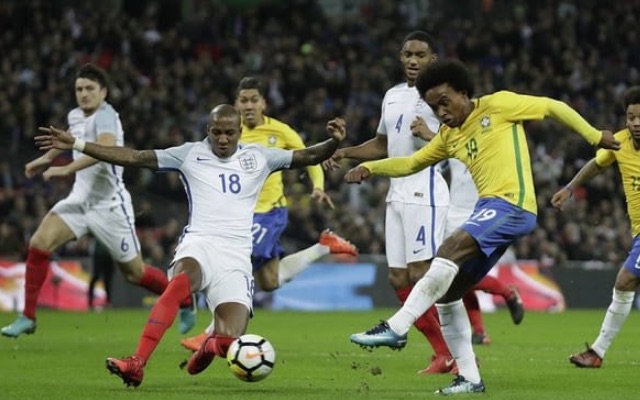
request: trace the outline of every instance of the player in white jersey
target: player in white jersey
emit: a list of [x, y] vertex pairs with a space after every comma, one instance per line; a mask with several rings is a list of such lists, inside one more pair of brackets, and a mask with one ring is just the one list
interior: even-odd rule
[[[386, 256], [389, 268], [389, 281], [401, 303], [405, 301], [415, 282], [423, 276], [444, 236], [449, 200], [447, 184], [435, 166], [402, 178], [391, 178], [387, 198], [385, 225]], [[412, 133], [421, 126], [429, 127], [425, 132], [438, 132], [439, 123], [431, 108], [421, 99], [415, 87], [415, 80], [420, 70], [437, 58], [434, 41], [427, 32], [416, 31], [409, 34], [403, 41], [399, 59], [403, 64], [406, 81], [388, 90], [383, 100], [381, 117], [376, 136], [361, 145], [338, 150], [324, 166], [331, 169], [339, 167], [338, 161], [345, 158], [361, 161], [392, 157], [408, 156], [427, 143]], [[428, 339], [435, 351], [431, 364], [422, 373], [447, 373], [454, 367], [453, 360], [440, 331], [435, 306], [418, 320], [415, 325]]]
[[189, 218], [172, 263], [171, 280], [167, 288], [151, 311], [135, 354], [124, 359], [107, 358], [107, 368], [122, 378], [125, 384], [137, 386], [142, 382], [144, 367], [165, 332], [175, 318], [180, 302], [193, 293], [203, 290], [215, 321], [215, 330], [188, 362], [187, 369], [190, 374], [196, 374], [206, 369], [216, 355], [224, 357], [231, 342], [245, 332], [252, 310], [253, 280], [251, 258], [253, 213], [262, 186], [270, 173], [278, 170], [318, 164], [331, 156], [345, 137], [345, 122], [339, 118], [328, 122], [327, 129], [331, 139], [311, 147], [298, 150], [269, 149], [258, 145], [239, 145], [241, 131], [240, 116], [233, 106], [224, 104], [216, 107], [210, 112], [207, 128], [207, 138], [203, 141], [162, 150], [137, 151], [132, 149], [101, 146], [85, 142], [55, 128], [40, 128], [46, 135], [35, 138], [41, 148], [73, 148], [93, 157], [119, 165], [179, 171], [189, 200]]
[[478, 198], [478, 192], [471, 176], [466, 166], [460, 161], [456, 159], [448, 159], [445, 164], [440, 167], [444, 169], [443, 175], [449, 178], [450, 201], [445, 232], [445, 237], [449, 236], [469, 218], [473, 211]]
[[[51, 163], [62, 151], [57, 149], [51, 149], [42, 156], [26, 164], [25, 169], [26, 176], [30, 179], [41, 172], [45, 180], [76, 174], [71, 193], [56, 204], [45, 217], [30, 240], [26, 266], [25, 289], [25, 304], [23, 312], [16, 321], [1, 330], [2, 335], [15, 338], [24, 333], [29, 334], [34, 333], [36, 328], [36, 305], [39, 293], [47, 276], [51, 253], [67, 242], [90, 233], [106, 247], [125, 278], [130, 282], [146, 288], [159, 295], [167, 286], [168, 280], [164, 272], [157, 268], [145, 265], [140, 254], [140, 247], [135, 231], [133, 209], [130, 196], [122, 180], [122, 167], [99, 161], [77, 151], [73, 151], [73, 162], [67, 165], [50, 167]], [[124, 134], [119, 115], [106, 100], [108, 83], [108, 77], [105, 71], [93, 64], [85, 64], [76, 73], [75, 90], [78, 107], [68, 112], [68, 123], [70, 134], [87, 142], [94, 142], [104, 146], [124, 146]], [[181, 312], [181, 317], [191, 319], [187, 322], [191, 327], [195, 322], [193, 314]], [[185, 306], [192, 302], [187, 300]]]

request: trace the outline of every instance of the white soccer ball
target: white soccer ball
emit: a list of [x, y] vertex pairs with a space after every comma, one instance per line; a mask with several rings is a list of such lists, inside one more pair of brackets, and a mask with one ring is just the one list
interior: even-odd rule
[[227, 360], [229, 368], [238, 379], [249, 382], [256, 382], [265, 379], [272, 371], [275, 365], [276, 356], [274, 348], [270, 342], [265, 338], [261, 336], [253, 334], [245, 334], [233, 341], [228, 350], [227, 355]]

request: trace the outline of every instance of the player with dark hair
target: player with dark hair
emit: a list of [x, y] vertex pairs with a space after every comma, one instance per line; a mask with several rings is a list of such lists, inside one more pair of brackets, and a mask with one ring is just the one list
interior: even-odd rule
[[428, 271], [416, 284], [404, 305], [396, 314], [365, 332], [351, 335], [352, 342], [365, 346], [385, 346], [399, 348], [405, 346], [409, 329], [424, 312], [436, 302], [444, 336], [458, 366], [459, 374], [449, 386], [439, 389], [436, 393], [447, 394], [484, 392], [485, 386], [480, 376], [471, 341], [471, 327], [461, 299], [493, 266], [511, 243], [533, 230], [536, 223], [537, 204], [526, 137], [522, 122], [550, 117], [579, 133], [590, 143], [608, 149], [618, 149], [620, 144], [609, 131], [600, 131], [590, 125], [574, 110], [564, 103], [550, 98], [517, 94], [509, 91], [502, 91], [475, 98], [473, 81], [467, 68], [458, 61], [436, 61], [428, 66], [417, 78], [416, 86], [423, 100], [427, 102], [444, 125], [431, 142], [410, 156], [363, 163], [348, 172], [344, 179], [350, 183], [359, 183], [373, 175], [393, 177], [408, 176], [448, 158], [457, 158], [467, 166], [479, 192], [479, 198], [472, 216], [450, 236], [439, 247]]
[[597, 152], [595, 158], [589, 161], [566, 186], [553, 195], [551, 202], [556, 209], [562, 210], [565, 203], [577, 188], [601, 173], [616, 161], [622, 180], [632, 232], [634, 238], [632, 247], [625, 262], [619, 269], [613, 289], [612, 301], [609, 306], [597, 338], [593, 344], [584, 351], [570, 356], [569, 361], [578, 367], [587, 368], [600, 368], [607, 351], [625, 322], [632, 308], [636, 291], [640, 285], [640, 186], [638, 178], [640, 174], [640, 160], [638, 153], [640, 146], [640, 86], [635, 86], [628, 89], [623, 96], [623, 105], [626, 116], [626, 128], [615, 134], [616, 139], [621, 142], [621, 148], [618, 152], [602, 149]]
[[58, 129], [52, 128], [40, 128], [46, 134], [35, 138], [43, 151], [50, 148], [66, 149], [73, 148], [95, 158], [118, 165], [149, 168], [162, 171], [171, 170], [180, 172], [189, 201], [189, 221], [176, 249], [170, 272], [171, 281], [151, 311], [134, 355], [121, 359], [111, 357], [107, 358], [107, 368], [121, 378], [126, 385], [139, 386], [143, 380], [144, 368], [162, 337], [175, 318], [181, 302], [197, 291], [204, 291], [212, 315], [215, 319], [215, 329], [200, 348], [189, 360], [186, 371], [195, 375], [206, 369], [216, 356], [224, 357], [232, 341], [245, 332], [252, 310], [253, 280], [251, 262], [253, 213], [263, 184], [272, 172], [288, 168], [296, 168], [320, 163], [331, 156], [345, 137], [345, 122], [338, 118], [328, 122], [327, 129], [330, 139], [310, 147], [292, 151], [260, 146], [239, 144], [241, 133], [241, 117], [232, 105], [223, 104], [214, 108], [209, 115], [206, 139], [162, 150], [136, 150], [120, 147], [108, 147], [86, 142]]
[[[316, 260], [328, 254], [345, 254], [357, 256], [358, 252], [355, 246], [328, 229], [321, 232], [318, 242], [312, 246], [282, 258], [284, 253], [280, 243], [280, 239], [286, 227], [288, 219], [287, 201], [284, 192], [282, 172], [276, 171], [268, 177], [260, 194], [253, 218], [253, 241], [252, 260], [254, 276], [261, 289], [268, 292], [273, 291], [285, 284], [307, 268]], [[299, 134], [288, 125], [264, 114], [266, 107], [265, 91], [262, 82], [254, 77], [245, 77], [240, 82], [237, 89], [235, 106], [242, 118], [242, 130], [240, 142], [244, 144], [255, 143], [270, 148], [278, 148], [288, 150], [304, 149], [305, 146]], [[311, 165], [306, 168], [313, 187], [312, 198], [333, 208], [333, 201], [324, 191], [324, 174], [320, 165]], [[181, 340], [181, 345], [195, 352], [201, 346], [208, 334], [214, 330], [213, 322], [202, 334]]]
[[[406, 300], [415, 283], [426, 271], [444, 237], [449, 199], [447, 184], [435, 166], [405, 177], [391, 178], [386, 199], [387, 205], [385, 215], [385, 242], [389, 281], [401, 303]], [[427, 32], [415, 31], [408, 34], [403, 40], [399, 56], [404, 70], [405, 82], [390, 88], [383, 99], [381, 115], [376, 136], [361, 145], [339, 149], [325, 166], [331, 169], [338, 168], [340, 159], [373, 160], [389, 157], [408, 156], [431, 140], [439, 127], [439, 122], [430, 107], [421, 99], [415, 84], [419, 71], [437, 59], [435, 41]], [[456, 367], [440, 331], [436, 309], [432, 307], [415, 321], [415, 326], [429, 341], [435, 353], [431, 358], [431, 363], [419, 373], [447, 373]]]
[[[90, 233], [107, 248], [126, 280], [158, 294], [162, 293], [169, 282], [163, 270], [144, 264], [140, 253], [140, 245], [135, 232], [133, 208], [130, 195], [122, 179], [123, 168], [87, 156], [77, 151], [73, 152], [73, 162], [63, 166], [50, 166], [52, 161], [63, 152], [58, 149], [51, 149], [40, 157], [26, 164], [25, 173], [29, 179], [41, 173], [45, 180], [75, 175], [74, 185], [68, 196], [54, 205], [42, 221], [30, 240], [26, 265], [25, 290], [25, 306], [22, 314], [11, 324], [1, 329], [2, 335], [15, 338], [22, 334], [33, 334], [36, 329], [36, 306], [38, 297], [48, 273], [51, 254], [65, 243]], [[118, 113], [106, 100], [108, 92], [108, 76], [104, 70], [92, 64], [85, 64], [77, 71], [75, 79], [75, 93], [78, 106], [68, 113], [68, 129], [75, 137], [104, 146], [122, 147], [124, 143], [124, 133]], [[195, 323], [195, 317], [190, 308], [192, 301], [188, 298], [183, 304], [181, 331], [188, 331]]]

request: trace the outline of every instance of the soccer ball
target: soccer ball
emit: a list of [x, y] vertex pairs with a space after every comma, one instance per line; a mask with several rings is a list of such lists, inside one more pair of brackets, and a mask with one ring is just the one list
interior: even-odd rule
[[249, 382], [256, 382], [265, 379], [272, 371], [275, 365], [276, 354], [272, 345], [266, 338], [253, 334], [246, 334], [241, 336], [231, 343], [227, 353], [227, 360], [229, 368], [238, 379]]

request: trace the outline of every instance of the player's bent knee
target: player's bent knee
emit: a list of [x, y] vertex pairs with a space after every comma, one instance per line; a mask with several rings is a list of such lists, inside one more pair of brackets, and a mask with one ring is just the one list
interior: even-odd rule
[[257, 283], [262, 290], [266, 292], [270, 292], [274, 291], [280, 287], [278, 280], [278, 276], [275, 274], [269, 274], [259, 273], [254, 276]]
[[470, 234], [463, 230], [459, 229], [455, 231], [453, 235], [445, 239], [437, 251], [436, 257], [447, 259], [459, 264], [481, 254], [481, 252], [475, 239]]
[[142, 279], [144, 274], [144, 265], [141, 259], [136, 258], [128, 262], [117, 262], [117, 265], [125, 280], [131, 283], [135, 284], [139, 283]]
[[233, 337], [237, 337], [241, 335], [246, 331], [251, 311], [243, 304], [235, 302], [226, 302], [218, 305], [215, 310], [215, 332], [221, 335]]

